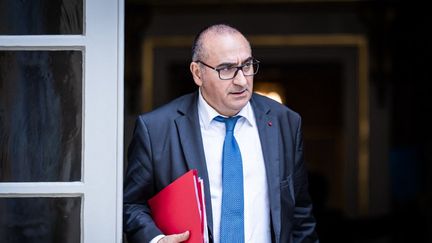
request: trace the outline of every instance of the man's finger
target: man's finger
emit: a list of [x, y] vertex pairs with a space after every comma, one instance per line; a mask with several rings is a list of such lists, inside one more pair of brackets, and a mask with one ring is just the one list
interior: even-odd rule
[[178, 239], [178, 242], [186, 241], [189, 237], [189, 233], [190, 235], [189, 231], [186, 231], [186, 232], [179, 234], [175, 235], [176, 239], [177, 241]]
[[159, 239], [158, 243], [173, 243], [182, 242], [186, 241], [189, 237], [190, 234], [189, 231], [187, 231], [180, 234], [176, 234], [170, 235], [163, 237], [160, 241]]

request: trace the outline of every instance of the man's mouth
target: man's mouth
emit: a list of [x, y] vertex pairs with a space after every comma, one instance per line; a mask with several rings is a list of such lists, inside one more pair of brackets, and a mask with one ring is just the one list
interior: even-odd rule
[[242, 94], [246, 92], [246, 89], [244, 90], [232, 92], [230, 93], [236, 95]]

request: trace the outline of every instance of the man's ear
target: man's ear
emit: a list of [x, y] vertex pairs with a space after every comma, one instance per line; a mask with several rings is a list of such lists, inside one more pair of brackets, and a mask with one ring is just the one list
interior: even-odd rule
[[201, 74], [201, 70], [198, 63], [194, 62], [191, 62], [190, 66], [190, 70], [192, 74], [194, 81], [198, 86], [201, 86], [202, 84]]

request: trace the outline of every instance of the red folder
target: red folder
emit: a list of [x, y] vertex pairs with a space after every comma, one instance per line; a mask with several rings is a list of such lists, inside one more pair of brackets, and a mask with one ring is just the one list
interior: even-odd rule
[[150, 206], [153, 219], [160, 230], [166, 235], [182, 233], [189, 230], [190, 234], [189, 239], [185, 242], [192, 243], [202, 243], [207, 241], [207, 227], [205, 213], [205, 207], [202, 180], [198, 178], [197, 170], [190, 170], [170, 184], [149, 200], [148, 201], [149, 206]]

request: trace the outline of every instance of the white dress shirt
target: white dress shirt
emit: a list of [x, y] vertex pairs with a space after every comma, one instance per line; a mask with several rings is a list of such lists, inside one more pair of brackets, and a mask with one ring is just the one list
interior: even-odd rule
[[[234, 131], [234, 135], [239, 146], [241, 152], [243, 167], [244, 201], [244, 226], [245, 242], [250, 243], [262, 243], [271, 242], [270, 223], [270, 216], [266, 173], [260, 140], [253, 110], [249, 102], [237, 115], [241, 116], [237, 122]], [[205, 155], [210, 187], [213, 221], [213, 237], [214, 243], [220, 243], [220, 226], [221, 212], [222, 190], [222, 157], [223, 145], [226, 132], [224, 123], [216, 121], [213, 119], [220, 114], [207, 103], [202, 96], [200, 90], [199, 94], [198, 109], [199, 119]]]

